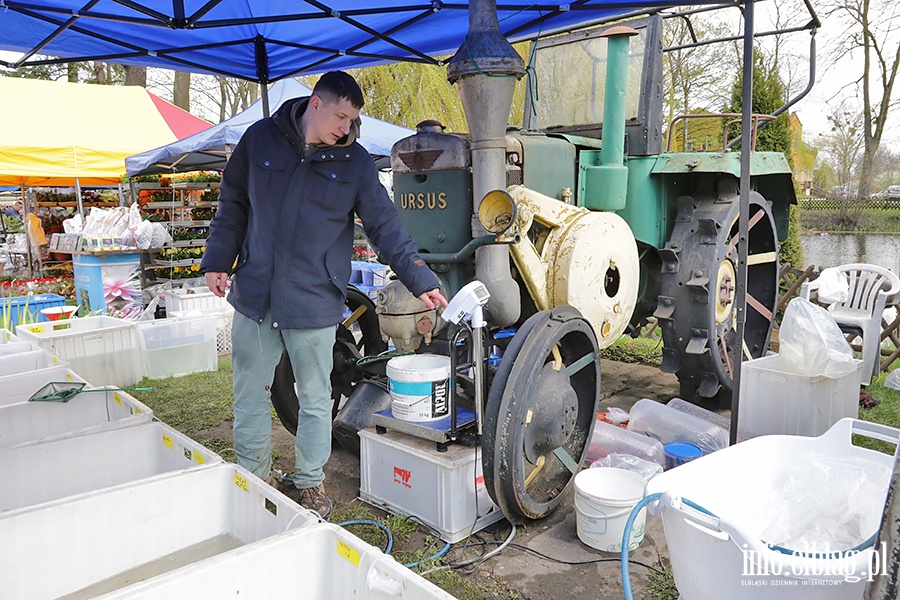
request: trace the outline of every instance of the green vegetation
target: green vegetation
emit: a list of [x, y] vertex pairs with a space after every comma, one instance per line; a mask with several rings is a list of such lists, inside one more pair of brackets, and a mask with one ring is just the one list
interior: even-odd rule
[[648, 591], [654, 600], [678, 600], [679, 593], [675, 585], [674, 577], [669, 562], [663, 559], [661, 566], [661, 571], [649, 571], [649, 580]]
[[[884, 383], [888, 373], [882, 373], [870, 383], [866, 390], [879, 403], [876, 407], [867, 409], [861, 408], [859, 416], [862, 420], [885, 425], [896, 428], [900, 428], [900, 392], [886, 387]], [[854, 444], [860, 446], [876, 450], [893, 455], [896, 448], [891, 444], [861, 436], [854, 436]]]
[[659, 367], [662, 362], [662, 341], [658, 338], [648, 338], [642, 337], [636, 338], [622, 337], [606, 349], [601, 350], [601, 360], [613, 360], [618, 362], [646, 364]]
[[895, 233], [900, 230], [900, 208], [895, 209], [861, 210], [863, 209], [828, 210], [822, 209], [808, 210], [801, 207], [799, 211], [799, 223], [801, 231], [805, 232], [854, 233]]

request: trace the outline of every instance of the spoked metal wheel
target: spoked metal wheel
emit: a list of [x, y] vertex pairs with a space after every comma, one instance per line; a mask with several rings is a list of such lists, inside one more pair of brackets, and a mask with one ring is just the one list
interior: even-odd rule
[[591, 326], [574, 307], [564, 306], [535, 314], [522, 325], [505, 351], [490, 388], [485, 413], [483, 444], [483, 469], [486, 486], [492, 498], [509, 520], [516, 523], [544, 517], [556, 508], [580, 467], [590, 436], [599, 402], [600, 368], [598, 344]]
[[[381, 336], [374, 303], [363, 293], [352, 286], [348, 288], [346, 305], [351, 314], [338, 326], [333, 352], [334, 367], [331, 374], [332, 396], [333, 401], [332, 418], [337, 414], [341, 395], [349, 397], [355, 383], [362, 378], [362, 373], [356, 364], [358, 359], [364, 356], [382, 352], [387, 348]], [[289, 357], [285, 350], [279, 364], [276, 368], [271, 393], [272, 402], [278, 417], [286, 429], [296, 436], [299, 406], [294, 385], [295, 381]]]
[[[662, 288], [656, 315], [663, 327], [664, 355], [662, 370], [676, 373], [681, 385], [681, 394], [686, 399], [714, 399], [720, 403], [730, 401], [733, 375], [733, 348], [736, 343], [737, 312], [735, 305], [735, 287], [737, 282], [739, 231], [738, 221], [739, 201], [735, 194], [729, 200], [699, 195], [680, 198], [676, 222], [671, 239], [662, 252]], [[749, 202], [747, 310], [742, 360], [760, 357], [767, 351], [773, 326], [778, 286], [778, 243], [774, 220], [768, 204], [760, 194], [751, 191]]]

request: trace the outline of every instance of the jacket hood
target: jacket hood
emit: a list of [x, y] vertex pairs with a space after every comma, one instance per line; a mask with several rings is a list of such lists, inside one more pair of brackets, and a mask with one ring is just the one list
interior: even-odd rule
[[[278, 126], [298, 144], [302, 147], [303, 142], [300, 127], [300, 119], [308, 105], [310, 96], [287, 100], [274, 114], [273, 118]], [[333, 145], [323, 144], [321, 146], [342, 147], [349, 146], [359, 139], [361, 119], [356, 117], [351, 124], [350, 132]]]

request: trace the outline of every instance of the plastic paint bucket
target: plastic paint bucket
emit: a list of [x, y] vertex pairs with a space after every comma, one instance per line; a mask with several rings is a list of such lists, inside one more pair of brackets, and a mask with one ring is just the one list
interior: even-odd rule
[[[610, 552], [621, 552], [623, 534], [626, 522], [634, 506], [642, 499], [646, 480], [636, 473], [618, 468], [603, 467], [583, 470], [574, 478], [577, 535], [582, 542], [598, 550]], [[635, 520], [630, 537], [629, 551], [636, 549], [642, 543], [645, 528], [646, 510], [643, 508]]]
[[390, 359], [386, 365], [391, 401], [391, 413], [394, 418], [405, 421], [433, 421], [445, 417], [449, 411], [449, 393], [450, 357], [430, 354], [422, 354], [397, 357]]
[[671, 469], [696, 459], [702, 456], [702, 450], [697, 444], [682, 442], [672, 442], [664, 446], [665, 460], [665, 470]]

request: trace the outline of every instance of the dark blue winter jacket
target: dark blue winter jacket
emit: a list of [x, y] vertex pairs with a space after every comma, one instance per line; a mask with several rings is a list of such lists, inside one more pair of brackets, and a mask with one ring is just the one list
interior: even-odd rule
[[212, 222], [200, 271], [234, 273], [229, 301], [239, 313], [260, 323], [271, 309], [273, 326], [280, 329], [319, 328], [340, 323], [351, 270], [354, 212], [359, 216], [370, 239], [378, 247], [405, 286], [416, 296], [440, 286], [437, 279], [418, 254], [416, 244], [404, 229], [394, 205], [378, 178], [372, 157], [356, 141], [358, 127], [334, 146], [320, 146], [305, 158], [300, 149], [301, 140], [291, 114], [301, 114], [308, 97], [286, 101], [273, 117], [258, 121], [247, 130], [231, 156], [224, 171], [217, 212]]

